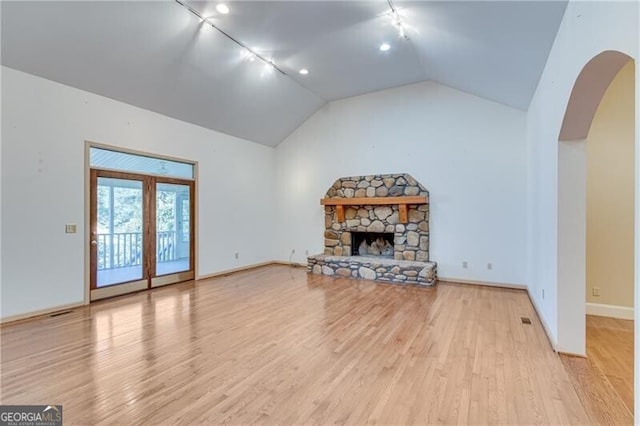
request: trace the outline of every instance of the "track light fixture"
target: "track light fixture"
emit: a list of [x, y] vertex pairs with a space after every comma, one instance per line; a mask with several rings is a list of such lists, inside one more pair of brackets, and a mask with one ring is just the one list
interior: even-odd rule
[[[232, 36], [223, 30], [192, 7], [183, 0], [173, 0], [179, 5], [183, 7], [199, 19], [203, 25], [207, 25], [216, 30], [241, 48], [243, 56], [250, 62], [257, 60], [261, 61], [269, 69], [273, 69], [286, 76], [287, 74], [275, 64], [271, 59], [267, 59]], [[400, 37], [409, 40], [406, 30], [399, 13], [391, 0], [387, 0], [390, 11], [391, 23], [397, 30]], [[219, 13], [224, 14], [229, 13], [229, 9], [225, 4], [221, 3], [215, 6]], [[378, 48], [382, 51], [388, 51], [390, 47], [389, 43], [384, 43]], [[310, 72], [306, 69], [302, 69], [298, 72], [303, 75], [306, 75]]]
[[407, 34], [403, 23], [399, 14], [393, 4], [391, 0], [387, 0], [390, 10], [391, 22], [393, 26], [397, 29], [399, 36], [405, 39], [405, 40], [409, 40], [409, 36]]
[[201, 20], [202, 24], [210, 26], [236, 44], [241, 48], [245, 57], [252, 62], [256, 60], [256, 59], [262, 61], [268, 68], [276, 70], [282, 74], [287, 75], [286, 73], [275, 65], [273, 61], [262, 56], [258, 53], [230, 35], [216, 25], [210, 20], [206, 18], [199, 12], [186, 3], [180, 0], [175, 0], [175, 2], [186, 9]]

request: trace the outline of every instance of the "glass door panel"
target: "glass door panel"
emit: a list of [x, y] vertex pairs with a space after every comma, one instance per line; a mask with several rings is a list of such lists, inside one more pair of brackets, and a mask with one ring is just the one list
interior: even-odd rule
[[119, 171], [91, 169], [90, 174], [90, 299], [96, 300], [193, 279], [195, 275], [194, 264], [193, 212], [194, 208], [194, 182], [176, 178], [141, 175]]
[[97, 189], [96, 222], [94, 226], [92, 245], [95, 246], [97, 271], [95, 288], [110, 286], [144, 279], [144, 246], [143, 233], [144, 229], [143, 198], [143, 181], [106, 177], [97, 177]]
[[156, 265], [155, 276], [162, 276], [191, 270], [191, 185], [164, 183], [156, 183], [156, 208], [155, 212], [156, 222]]

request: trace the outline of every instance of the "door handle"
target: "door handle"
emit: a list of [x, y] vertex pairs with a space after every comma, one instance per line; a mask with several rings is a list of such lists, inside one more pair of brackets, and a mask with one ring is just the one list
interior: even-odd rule
[[92, 240], [91, 243], [91, 245], [95, 245], [93, 246], [97, 245], [97, 241], [96, 240]]

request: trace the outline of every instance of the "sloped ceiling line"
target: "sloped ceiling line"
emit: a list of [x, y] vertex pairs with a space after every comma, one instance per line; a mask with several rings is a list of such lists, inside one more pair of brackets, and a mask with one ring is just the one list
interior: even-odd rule
[[[248, 64], [237, 43], [208, 26], [198, 25], [200, 18], [177, 7], [174, 1], [0, 1], [0, 47], [2, 65], [224, 133], [270, 146], [277, 145], [327, 102], [428, 80], [526, 111], [566, 8], [566, 0], [540, 1], [498, 1], [392, 0], [412, 40], [405, 42], [390, 21], [388, 0], [233, 1], [233, 13], [216, 16], [214, 0], [181, 0], [240, 42], [267, 58], [273, 57], [284, 74]], [[388, 51], [379, 51], [382, 42], [391, 45]], [[299, 75], [301, 67], [310, 70], [309, 75]]]

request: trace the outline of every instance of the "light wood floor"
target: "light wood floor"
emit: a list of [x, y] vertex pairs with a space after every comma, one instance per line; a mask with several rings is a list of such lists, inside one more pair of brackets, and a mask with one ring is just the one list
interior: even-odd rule
[[[61, 316], [40, 318], [1, 326], [2, 360], [0, 401], [4, 404], [63, 404], [65, 423], [93, 424], [100, 423], [140, 424], [245, 423], [456, 424], [585, 424], [596, 421], [590, 417], [558, 355], [552, 351], [525, 292], [521, 291], [440, 283], [435, 289], [396, 286], [307, 274], [304, 269], [284, 266], [271, 266], [197, 283], [186, 283], [92, 304]], [[533, 325], [522, 325], [520, 317], [531, 317]]]
[[633, 321], [593, 316], [587, 316], [587, 359], [563, 356], [561, 357], [577, 392], [590, 417], [597, 423], [604, 424], [633, 424], [633, 345], [634, 341], [633, 332]]
[[634, 321], [592, 316], [587, 316], [587, 354], [597, 365], [611, 384], [615, 391], [621, 398], [629, 412], [633, 414], [634, 338]]

